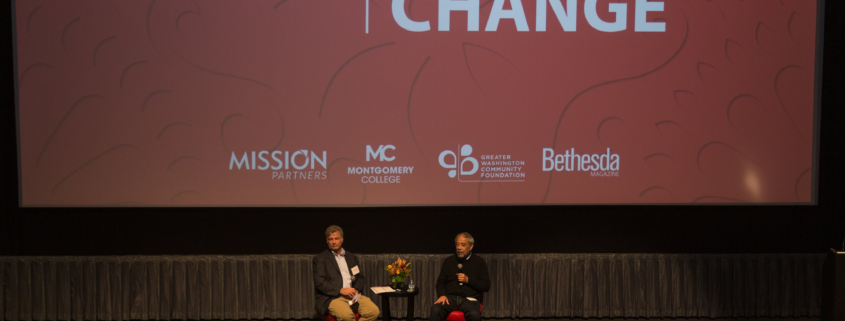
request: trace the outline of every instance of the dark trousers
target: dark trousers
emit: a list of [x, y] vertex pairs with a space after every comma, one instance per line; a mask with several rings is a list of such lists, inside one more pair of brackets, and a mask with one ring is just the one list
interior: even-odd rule
[[458, 310], [464, 312], [464, 318], [468, 321], [480, 321], [481, 319], [480, 302], [467, 300], [466, 298], [451, 295], [447, 295], [446, 297], [450, 304], [434, 304], [431, 309], [429, 321], [442, 321], [446, 319], [452, 311]]

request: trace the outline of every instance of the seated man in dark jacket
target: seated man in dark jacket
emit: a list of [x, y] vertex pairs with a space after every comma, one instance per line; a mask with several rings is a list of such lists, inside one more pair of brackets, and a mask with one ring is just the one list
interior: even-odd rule
[[339, 321], [355, 321], [354, 316], [355, 312], [360, 313], [360, 321], [373, 321], [379, 316], [379, 308], [367, 297], [360, 294], [366, 289], [366, 283], [357, 259], [353, 254], [346, 251], [342, 248], [343, 240], [343, 231], [339, 226], [333, 225], [328, 228], [325, 233], [329, 249], [315, 256], [312, 263], [314, 283], [316, 291], [315, 303], [318, 315], [324, 315], [329, 314], [333, 316]]
[[478, 299], [482, 293], [489, 291], [490, 283], [486, 262], [480, 257], [473, 255], [474, 238], [468, 233], [464, 232], [457, 235], [455, 239], [456, 255], [447, 257], [444, 261], [436, 283], [436, 292], [439, 297], [432, 307], [429, 321], [438, 321], [445, 320], [452, 311], [458, 310], [463, 311], [466, 321], [481, 321], [480, 303]]

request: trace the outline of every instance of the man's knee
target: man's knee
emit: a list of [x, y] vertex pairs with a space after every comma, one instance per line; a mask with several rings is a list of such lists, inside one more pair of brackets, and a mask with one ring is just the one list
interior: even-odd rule
[[432, 315], [439, 315], [446, 311], [444, 305], [440, 304], [433, 304], [431, 308], [430, 313]]
[[361, 320], [370, 321], [375, 320], [378, 318], [380, 311], [376, 305], [372, 304], [371, 305], [364, 307], [363, 306], [359, 308], [359, 313], [361, 317]]
[[480, 311], [470, 311], [464, 314], [465, 319], [468, 321], [480, 321], [481, 319], [481, 315]]
[[445, 319], [445, 317], [443, 314], [442, 306], [438, 304], [436, 304], [431, 307], [429, 317], [429, 321], [441, 321]]
[[329, 307], [329, 314], [335, 317], [339, 321], [355, 321], [354, 313], [347, 303], [342, 300], [337, 299], [332, 301]]
[[379, 308], [375, 306], [373, 306], [363, 311], [361, 311], [361, 316], [364, 317], [364, 316], [371, 317], [374, 319], [378, 317], [380, 312]]

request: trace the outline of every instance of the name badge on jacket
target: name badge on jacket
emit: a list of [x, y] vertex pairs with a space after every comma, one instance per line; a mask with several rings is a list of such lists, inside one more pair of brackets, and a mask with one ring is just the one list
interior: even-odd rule
[[356, 275], [360, 273], [359, 267], [357, 265], [355, 266], [351, 269], [353, 275]]

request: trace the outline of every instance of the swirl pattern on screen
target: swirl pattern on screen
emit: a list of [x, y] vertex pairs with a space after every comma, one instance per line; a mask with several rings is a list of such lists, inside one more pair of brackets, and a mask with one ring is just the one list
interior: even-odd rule
[[[472, 31], [472, 11], [451, 11], [448, 31], [442, 31], [439, 1], [414, 0], [238, 1], [124, 1], [19, 1], [15, 3], [21, 185], [23, 206], [246, 206], [548, 204], [716, 203], [797, 203], [812, 202], [817, 3], [803, 0], [623, 1], [598, 0], [593, 10], [589, 0], [480, 0], [477, 9], [478, 31]], [[547, 3], [545, 31], [537, 31], [537, 2]], [[410, 31], [400, 25], [403, 10], [406, 19], [421, 26], [428, 20], [429, 31]], [[561, 3], [576, 24], [567, 26], [553, 3]], [[649, 10], [640, 18], [637, 6], [663, 2], [662, 10]], [[625, 25], [611, 9], [626, 5]], [[599, 29], [615, 22], [625, 30], [610, 33]], [[505, 15], [491, 32], [491, 14]], [[643, 33], [638, 24], [665, 28]], [[591, 9], [601, 21], [588, 21]]]

